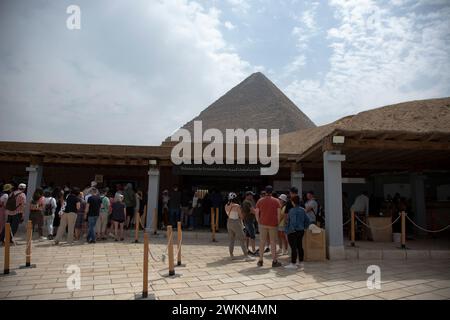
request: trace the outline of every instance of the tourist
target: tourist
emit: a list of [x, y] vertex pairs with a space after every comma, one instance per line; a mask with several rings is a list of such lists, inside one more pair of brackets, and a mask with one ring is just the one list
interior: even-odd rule
[[77, 216], [75, 224], [75, 239], [76, 241], [80, 240], [82, 235], [85, 223], [84, 213], [86, 205], [86, 201], [83, 192], [80, 192], [78, 197], [80, 201], [80, 207], [77, 212]]
[[[272, 256], [272, 267], [280, 267], [281, 263], [277, 259], [276, 247], [278, 219], [281, 209], [280, 203], [277, 198], [272, 197], [272, 186], [266, 186], [265, 190], [266, 192], [266, 196], [258, 200], [256, 207], [256, 218], [258, 222], [260, 234], [260, 248], [264, 248], [265, 245], [268, 240], [270, 241], [271, 252]], [[263, 256], [264, 252], [260, 249], [260, 257], [257, 266], [263, 266]]]
[[65, 200], [65, 204], [60, 214], [60, 223], [55, 239], [55, 245], [58, 245], [66, 231], [66, 226], [68, 231], [67, 239], [67, 243], [71, 245], [73, 244], [74, 229], [77, 217], [77, 213], [80, 208], [80, 191], [78, 187], [74, 187], [67, 196]]
[[[18, 186], [17, 190], [10, 193], [5, 206], [7, 218], [7, 222], [11, 224], [11, 229], [12, 241], [15, 242], [13, 238], [16, 234], [20, 223], [23, 222], [23, 217], [25, 210], [26, 200], [26, 196], [25, 192], [26, 188], [26, 184], [20, 183]], [[0, 238], [4, 240], [4, 231], [0, 237]]]
[[120, 240], [123, 241], [124, 239], [124, 224], [126, 217], [127, 213], [126, 212], [126, 207], [124, 203], [123, 202], [124, 196], [119, 193], [117, 193], [111, 206], [111, 219], [114, 225], [114, 233], [115, 241], [119, 241], [119, 235], [118, 230], [120, 227]]
[[4, 184], [3, 187], [3, 193], [0, 198], [0, 232], [4, 232], [3, 231], [7, 218], [6, 209], [6, 205], [9, 195], [13, 189], [13, 186], [10, 184]]
[[[350, 209], [354, 211], [355, 217], [359, 217], [365, 224], [368, 224], [369, 210], [369, 200], [368, 193], [367, 191], [363, 191], [359, 196], [358, 195]], [[363, 238], [365, 240], [372, 240], [372, 237], [370, 228], [364, 227], [363, 226], [363, 230], [365, 230]], [[357, 223], [359, 223], [358, 220]]]
[[174, 185], [173, 188], [169, 194], [169, 213], [170, 225], [172, 225], [175, 229], [178, 221], [180, 221], [181, 203], [181, 193], [178, 189], [178, 185]]
[[[255, 242], [255, 236], [256, 238], [255, 231], [255, 204], [253, 199], [254, 195], [252, 191], [247, 191], [245, 194], [245, 198], [242, 204], [241, 209], [243, 214], [244, 228], [245, 233], [246, 237], [246, 245], [248, 254], [255, 255], [259, 254], [259, 251], [256, 250]], [[251, 245], [252, 251], [248, 250]]]
[[101, 204], [99, 217], [96, 224], [96, 232], [98, 236], [99, 239], [105, 240], [107, 239], [106, 232], [108, 222], [108, 218], [110, 210], [110, 203], [109, 199], [106, 195], [107, 191], [105, 188], [101, 190], [100, 194]]
[[280, 251], [280, 254], [285, 255], [289, 254], [288, 253], [288, 244], [287, 237], [284, 231], [285, 225], [286, 211], [285, 213], [286, 207], [286, 205], [288, 201], [287, 199], [287, 195], [283, 194], [282, 193], [279, 197], [281, 208], [279, 219], [278, 228], [278, 235]]
[[202, 202], [203, 222], [204, 227], [208, 227], [208, 229], [211, 225], [211, 203], [209, 193], [205, 193], [203, 197]]
[[43, 214], [45, 198], [43, 195], [43, 191], [41, 188], [37, 188], [34, 192], [30, 203], [30, 210], [29, 219], [32, 223], [32, 231], [33, 233], [36, 225], [38, 229], [39, 238], [43, 236]]
[[244, 242], [245, 236], [243, 231], [242, 218], [242, 213], [241, 208], [237, 200], [237, 196], [235, 193], [231, 192], [228, 197], [228, 202], [225, 206], [225, 211], [228, 218], [227, 223], [227, 227], [229, 238], [229, 253], [232, 260], [234, 259], [234, 254], [233, 256], [235, 240], [239, 241], [242, 250], [246, 261], [249, 261], [255, 259], [248, 255], [248, 251], [246, 247]]
[[128, 183], [125, 188], [124, 191], [124, 200], [126, 208], [127, 215], [125, 225], [125, 229], [129, 229], [131, 225], [130, 223], [132, 218], [133, 218], [135, 212], [136, 202], [136, 196], [131, 183]]
[[52, 190], [47, 188], [44, 192], [44, 208], [43, 212], [44, 218], [44, 225], [47, 232], [47, 239], [52, 241], [53, 237], [53, 226], [55, 214], [55, 211], [57, 207], [56, 201], [54, 197], [52, 197], [51, 191]]
[[64, 208], [65, 198], [64, 190], [63, 189], [55, 188], [52, 194], [56, 201], [56, 205], [55, 214], [53, 222], [53, 239], [56, 235], [60, 224], [60, 219], [61, 215], [60, 214], [63, 208]]
[[94, 187], [91, 191], [91, 195], [88, 199], [86, 204], [85, 213], [85, 217], [88, 221], [88, 232], [87, 239], [88, 243], [95, 243], [96, 241], [95, 227], [100, 214], [100, 210], [102, 203], [98, 190]]
[[214, 213], [213, 218], [214, 216], [214, 223], [215, 231], [219, 233], [219, 222], [222, 204], [223, 202], [222, 196], [218, 190], [213, 190], [213, 192], [210, 199], [211, 200], [211, 204], [212, 212]]
[[316, 223], [318, 215], [319, 215], [318, 209], [319, 209], [318, 203], [315, 199], [313, 191], [308, 191], [306, 195], [307, 199], [307, 200], [305, 204], [305, 211], [311, 223]]
[[189, 222], [189, 214], [192, 204], [192, 198], [189, 193], [188, 189], [184, 189], [182, 193], [181, 200], [181, 213], [180, 220], [183, 228], [188, 226]]
[[162, 197], [161, 195], [162, 207], [162, 229], [164, 230], [169, 224], [169, 192], [166, 188], [166, 190], [163, 190]]
[[[293, 207], [290, 209], [287, 215], [287, 219], [285, 227], [285, 232], [287, 235], [290, 247], [291, 247], [291, 263], [284, 268], [291, 269], [297, 269], [298, 266], [303, 271], [303, 266], [304, 252], [302, 242], [304, 232], [308, 229], [310, 222], [309, 218], [304, 209], [300, 205], [300, 200], [299, 196], [295, 196], [291, 199]], [[298, 257], [298, 263], [296, 262]]]

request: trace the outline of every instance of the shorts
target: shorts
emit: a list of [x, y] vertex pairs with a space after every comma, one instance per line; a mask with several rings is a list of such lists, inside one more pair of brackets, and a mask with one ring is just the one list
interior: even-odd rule
[[134, 217], [135, 213], [135, 208], [133, 207], [126, 207], [126, 216], [129, 217]]
[[276, 226], [265, 226], [260, 224], [259, 227], [260, 236], [260, 240], [265, 243], [270, 239], [270, 241], [276, 241], [278, 237], [278, 227]]
[[254, 240], [255, 238], [255, 225], [253, 221], [251, 222], [245, 222], [244, 225], [245, 226], [244, 230], [246, 237]]
[[33, 227], [34, 226], [37, 225], [39, 229], [40, 228], [43, 226], [43, 215], [41, 211], [31, 211], [29, 216], [29, 220], [33, 221], [32, 222]]

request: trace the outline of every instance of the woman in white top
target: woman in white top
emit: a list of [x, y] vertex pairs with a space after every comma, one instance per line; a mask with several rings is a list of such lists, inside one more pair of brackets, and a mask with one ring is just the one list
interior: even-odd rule
[[233, 253], [234, 249], [234, 244], [236, 239], [239, 241], [246, 261], [254, 260], [254, 258], [248, 256], [248, 252], [245, 243], [245, 235], [243, 230], [242, 217], [241, 207], [237, 202], [237, 196], [235, 193], [231, 192], [228, 197], [228, 202], [225, 206], [225, 211], [228, 217], [227, 222], [227, 228], [230, 242], [229, 243], [229, 249], [230, 257], [233, 261], [234, 257]]

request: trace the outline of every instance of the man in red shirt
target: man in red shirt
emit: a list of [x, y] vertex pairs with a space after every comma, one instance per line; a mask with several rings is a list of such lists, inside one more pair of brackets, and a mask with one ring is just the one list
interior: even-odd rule
[[[281, 207], [279, 200], [273, 197], [272, 196], [272, 186], [266, 186], [265, 190], [266, 194], [265, 197], [259, 199], [256, 205], [256, 218], [259, 226], [260, 238], [260, 248], [264, 248], [268, 240], [270, 240], [272, 259], [272, 267], [280, 267], [281, 263], [277, 261], [276, 245], [277, 243], [278, 218], [280, 213]], [[260, 250], [260, 258], [257, 264], [259, 266], [263, 266], [263, 258], [264, 250]]]

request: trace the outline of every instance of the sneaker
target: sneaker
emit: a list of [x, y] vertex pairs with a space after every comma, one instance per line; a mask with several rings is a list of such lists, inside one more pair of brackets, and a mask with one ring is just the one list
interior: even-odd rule
[[255, 255], [255, 252], [253, 252], [250, 250], [248, 250], [247, 254], [250, 255]]
[[254, 253], [255, 257], [257, 255], [259, 255], [259, 249], [256, 249]]
[[254, 261], [255, 259], [255, 258], [251, 256], [247, 256], [243, 259], [247, 262]]
[[270, 249], [268, 248], [267, 247], [264, 251], [264, 253], [266, 253], [270, 252]]
[[292, 263], [289, 264], [283, 267], [286, 269], [290, 269], [294, 270], [292, 269], [297, 269], [297, 265], [296, 265]]
[[304, 266], [303, 262], [299, 262], [301, 263], [297, 263], [296, 265], [300, 270], [304, 270]]
[[260, 260], [257, 262], [257, 266], [260, 267], [264, 266], [263, 265], [263, 261], [261, 260]]
[[283, 266], [282, 265], [281, 263], [277, 261], [273, 261], [272, 264], [272, 268], [279, 267]]
[[234, 255], [232, 254], [230, 254], [230, 260], [234, 261], [232, 260], [234, 260]]
[[59, 244], [59, 241], [55, 240], [54, 244], [57, 245]]

